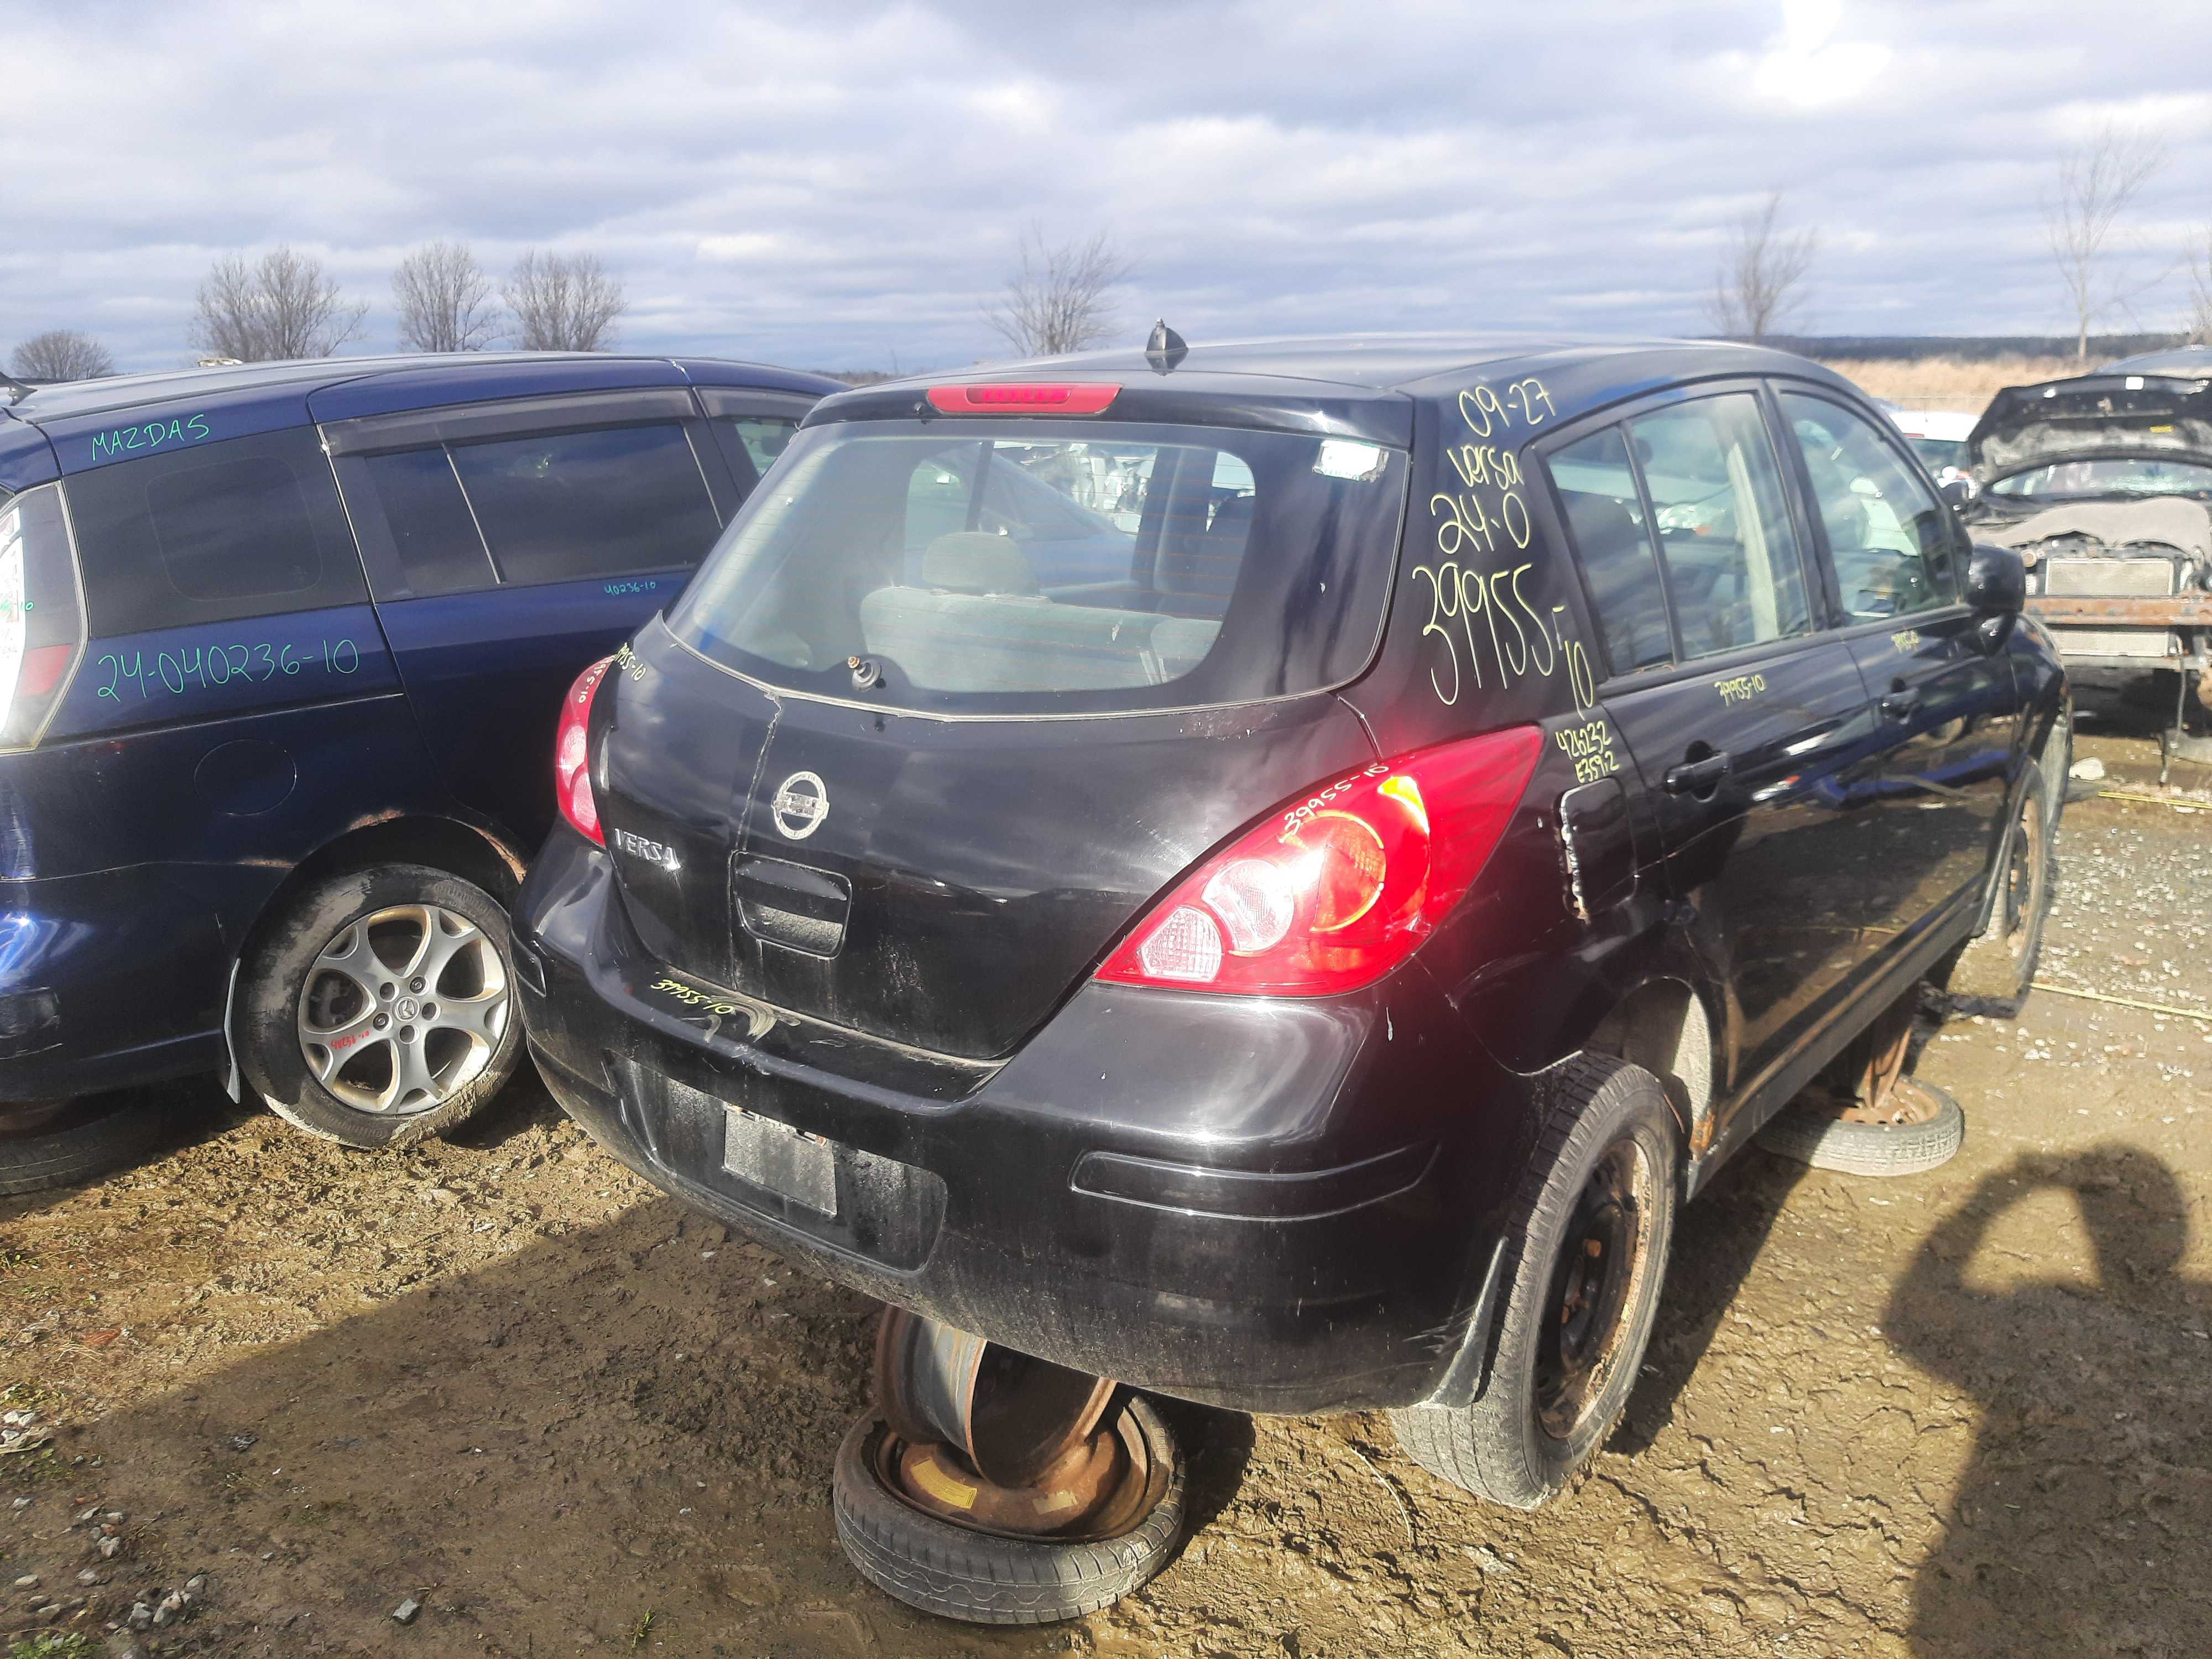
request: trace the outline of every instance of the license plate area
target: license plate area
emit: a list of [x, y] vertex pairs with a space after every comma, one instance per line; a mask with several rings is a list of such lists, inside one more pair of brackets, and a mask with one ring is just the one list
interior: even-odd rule
[[724, 1171], [830, 1218], [837, 1214], [836, 1153], [832, 1142], [737, 1106], [726, 1104], [722, 1164]]
[[757, 1213], [796, 1233], [902, 1272], [917, 1268], [929, 1257], [943, 1220], [947, 1196], [943, 1179], [931, 1170], [793, 1128], [775, 1109], [786, 1085], [769, 1077], [700, 1077], [714, 1093], [653, 1066], [610, 1054], [609, 1068], [622, 1079], [625, 1113], [653, 1164], [665, 1172], [672, 1188]]

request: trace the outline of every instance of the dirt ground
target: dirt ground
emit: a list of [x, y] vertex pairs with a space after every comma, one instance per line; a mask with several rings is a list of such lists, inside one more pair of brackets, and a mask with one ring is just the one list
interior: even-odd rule
[[[1804, 1170], [1752, 1151], [1685, 1215], [1655, 1346], [1626, 1422], [1579, 1491], [1533, 1516], [1485, 1508], [1419, 1471], [1376, 1417], [1297, 1421], [1178, 1413], [1195, 1455], [1199, 1522], [1180, 1559], [1148, 1590], [1078, 1626], [1004, 1634], [923, 1619], [875, 1593], [843, 1561], [827, 1500], [833, 1448], [863, 1407], [873, 1307], [685, 1212], [614, 1166], [524, 1084], [461, 1140], [387, 1158], [348, 1154], [198, 1092], [177, 1091], [174, 1150], [99, 1185], [0, 1206], [0, 1407], [34, 1412], [26, 1450], [0, 1451], [0, 1632], [85, 1632], [88, 1643], [18, 1651], [107, 1653], [106, 1622], [201, 1578], [182, 1617], [132, 1638], [147, 1655], [730, 1656], [1158, 1654], [1304, 1659], [1354, 1655], [2201, 1655], [2212, 1624], [2212, 1006], [2199, 957], [2212, 913], [2212, 818], [2161, 804], [2098, 798], [2069, 810], [2047, 981], [2206, 1014], [2202, 1019], [2042, 992], [2020, 1024], [1954, 1023], [1926, 1044], [1917, 1065], [1966, 1104], [1969, 1142], [1945, 1169], [1889, 1183]], [[2107, 761], [2109, 790], [2144, 791], [2156, 750], [2087, 700], [2080, 751]]]

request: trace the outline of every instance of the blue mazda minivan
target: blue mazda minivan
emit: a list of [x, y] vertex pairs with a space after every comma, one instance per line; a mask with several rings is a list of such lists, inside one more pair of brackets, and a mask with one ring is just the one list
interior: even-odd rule
[[468, 354], [226, 366], [46, 386], [0, 386], [0, 1192], [27, 1190], [83, 1175], [150, 1139], [159, 1126], [135, 1085], [218, 1072], [304, 1128], [359, 1147], [400, 1145], [459, 1123], [500, 1089], [520, 1054], [504, 908], [554, 813], [542, 762], [570, 680], [671, 601], [809, 408], [836, 382], [750, 363], [595, 355]]

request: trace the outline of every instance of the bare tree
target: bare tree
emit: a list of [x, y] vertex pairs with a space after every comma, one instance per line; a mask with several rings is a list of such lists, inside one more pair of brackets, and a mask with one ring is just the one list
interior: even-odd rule
[[2186, 325], [2190, 343], [2212, 346], [2212, 226], [2200, 227], [2185, 250], [2185, 258], [2190, 290]]
[[2077, 324], [2077, 360], [2087, 360], [2089, 330], [2095, 319], [2128, 296], [2105, 268], [2106, 249], [2120, 217], [2166, 160], [2166, 146], [2152, 135], [2124, 131], [2107, 122], [2081, 144], [2060, 157], [2056, 191], [2042, 200], [2048, 242]]
[[491, 297], [491, 282], [466, 244], [439, 240], [412, 250], [401, 261], [391, 279], [398, 315], [400, 344], [423, 352], [481, 351], [495, 336], [500, 313]]
[[611, 349], [615, 338], [613, 324], [629, 307], [622, 284], [606, 272], [598, 256], [589, 253], [567, 255], [532, 250], [518, 260], [501, 293], [515, 320], [514, 343], [524, 350], [603, 351]]
[[1709, 315], [1717, 332], [1732, 337], [1760, 339], [1776, 331], [1803, 303], [1805, 282], [1818, 251], [1818, 234], [1810, 229], [1788, 234], [1779, 228], [1783, 193], [1776, 190], [1760, 207], [1747, 210], [1734, 223], [1733, 238], [1718, 263]]
[[99, 378], [116, 374], [116, 363], [108, 350], [88, 335], [76, 330], [59, 329], [43, 331], [20, 343], [9, 360], [12, 373], [23, 380], [66, 381]]
[[1032, 224], [1023, 237], [1019, 272], [1007, 280], [1003, 297], [984, 308], [985, 321], [1024, 356], [1054, 356], [1082, 350], [1107, 337], [1115, 322], [1109, 292], [1134, 276], [1137, 265], [1117, 252], [1108, 231], [1100, 230], [1085, 240], [1046, 247], [1040, 227]]
[[240, 254], [220, 258], [199, 288], [191, 342], [211, 356], [247, 362], [326, 357], [362, 333], [368, 303], [348, 301], [319, 261], [280, 245], [252, 265]]

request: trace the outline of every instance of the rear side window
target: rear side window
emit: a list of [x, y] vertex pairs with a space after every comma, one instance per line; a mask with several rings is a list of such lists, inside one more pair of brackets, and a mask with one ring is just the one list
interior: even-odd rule
[[365, 580], [316, 432], [294, 428], [102, 467], [73, 476], [67, 485], [94, 633], [110, 635], [364, 602]]
[[1297, 694], [1344, 682], [1364, 667], [1378, 640], [1406, 492], [1405, 455], [1372, 444], [1278, 434], [1114, 422], [838, 422], [799, 432], [773, 483], [754, 493], [670, 621], [679, 637], [709, 656], [775, 685], [909, 708], [984, 713], [1077, 712], [1200, 706]]
[[1869, 422], [1838, 404], [1808, 396], [1784, 392], [1782, 404], [1804, 457], [1814, 496], [1828, 541], [1845, 611], [1855, 621], [1899, 617], [1953, 603], [1957, 596], [1950, 514]]
[[1548, 457], [1547, 465], [1564, 508], [1613, 673], [1621, 675], [1674, 662], [1673, 640], [1656, 550], [1632, 469], [1626, 434], [1616, 426], [1586, 437]]
[[749, 416], [726, 418], [716, 422], [735, 438], [751, 465], [756, 478], [764, 476], [788, 444], [798, 426], [798, 419], [770, 416]]
[[714, 540], [720, 525], [699, 464], [683, 427], [671, 423], [595, 429], [450, 446], [453, 462], [501, 580], [519, 585], [554, 582], [689, 565]]
[[[368, 456], [360, 463], [375, 495], [411, 593], [420, 596], [468, 591], [494, 584], [489, 561], [447, 450], [441, 447]], [[346, 487], [350, 493], [355, 487], [350, 475]]]
[[1802, 562], [1785, 504], [1778, 461], [1758, 399], [1751, 393], [1732, 393], [1669, 405], [1629, 421], [1626, 429], [1653, 515], [1682, 655], [1689, 660], [1809, 632], [1810, 617]]

